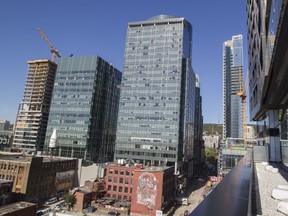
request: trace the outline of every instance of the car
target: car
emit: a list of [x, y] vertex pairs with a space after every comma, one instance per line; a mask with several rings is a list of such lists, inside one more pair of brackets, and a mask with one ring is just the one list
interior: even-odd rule
[[108, 215], [112, 216], [116, 216], [120, 215], [120, 213], [116, 211], [110, 211], [109, 210]]
[[189, 216], [189, 214], [190, 214], [188, 210], [185, 210], [184, 212], [184, 216]]
[[53, 204], [57, 202], [57, 198], [55, 197], [54, 197], [50, 199], [45, 202], [45, 205], [49, 205]]

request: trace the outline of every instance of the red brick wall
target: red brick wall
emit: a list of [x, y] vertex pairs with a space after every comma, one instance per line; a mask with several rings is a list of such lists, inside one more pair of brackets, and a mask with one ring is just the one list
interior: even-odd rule
[[148, 215], [155, 215], [157, 210], [161, 210], [162, 202], [163, 179], [163, 171], [151, 171], [139, 170], [135, 170], [134, 174], [133, 189], [131, 207], [131, 212], [136, 213]]
[[74, 210], [83, 210], [83, 209], [88, 207], [88, 203], [89, 204], [91, 203], [91, 199], [90, 198], [91, 194], [89, 193], [77, 192], [76, 191], [75, 196], [77, 200], [76, 203], [74, 207]]
[[108, 165], [106, 169], [106, 184], [107, 196], [114, 197], [118, 200], [125, 199], [131, 200], [132, 189], [133, 177], [133, 173], [135, 169], [134, 167], [129, 167], [118, 165]]

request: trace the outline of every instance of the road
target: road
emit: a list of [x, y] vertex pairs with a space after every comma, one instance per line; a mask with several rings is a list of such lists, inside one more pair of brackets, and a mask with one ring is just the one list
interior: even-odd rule
[[183, 205], [178, 207], [173, 215], [182, 216], [184, 215], [184, 211], [187, 210], [188, 210], [190, 214], [199, 204], [203, 199], [203, 194], [205, 187], [205, 183], [201, 182], [198, 181], [196, 185], [193, 185], [196, 183], [193, 183], [193, 184], [189, 191], [188, 189], [188, 195], [190, 192], [189, 199], [189, 205], [187, 206]]

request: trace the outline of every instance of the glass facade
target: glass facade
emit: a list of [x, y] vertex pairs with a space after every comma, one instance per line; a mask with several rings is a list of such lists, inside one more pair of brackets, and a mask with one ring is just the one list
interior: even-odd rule
[[187, 124], [194, 124], [195, 82], [195, 75], [192, 70], [191, 63], [192, 25], [183, 18], [179, 18], [170, 16], [160, 15], [141, 22], [133, 22], [128, 24], [126, 42], [124, 71], [120, 101], [116, 143], [115, 156], [115, 160], [120, 159], [132, 159], [139, 163], [146, 164], [158, 165], [170, 162], [176, 162], [183, 159], [185, 146], [189, 144], [187, 140], [188, 132]]
[[242, 137], [242, 123], [241, 102], [241, 98], [236, 94], [241, 91], [240, 86], [240, 79], [244, 80], [243, 79], [243, 48], [242, 35], [237, 35], [232, 37], [232, 41], [228, 41], [224, 42], [223, 47], [223, 125], [223, 141], [228, 137], [238, 138]]
[[73, 57], [61, 58], [58, 66], [52, 99], [45, 143], [45, 149], [48, 150], [49, 142], [53, 129], [57, 129], [57, 137], [58, 147], [55, 152], [58, 156], [81, 158], [97, 162], [110, 161], [113, 157], [113, 152], [115, 144], [115, 137], [120, 90], [121, 78], [121, 74], [118, 70], [101, 58], [97, 56], [85, 56], [83, 57]]
[[278, 27], [279, 23], [280, 15], [283, 2], [283, 0], [272, 0], [271, 3], [270, 15], [268, 31], [268, 50], [269, 54], [268, 55], [270, 60], [271, 60], [273, 52], [274, 47], [274, 43], [277, 32]]

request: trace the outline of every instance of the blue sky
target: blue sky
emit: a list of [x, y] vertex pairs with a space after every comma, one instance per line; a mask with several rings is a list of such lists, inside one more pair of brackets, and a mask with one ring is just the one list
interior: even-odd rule
[[41, 0], [1, 0], [0, 5], [0, 71], [1, 75], [0, 96], [0, 119], [15, 122], [18, 106], [22, 98], [26, 77], [28, 60], [51, 58], [50, 48], [37, 31], [39, 26], [64, 57], [72, 54], [76, 56], [85, 55], [99, 55], [123, 72], [125, 40], [128, 22], [145, 20], [153, 16], [161, 14], [173, 15], [186, 18], [193, 25], [193, 46], [192, 63], [195, 73], [199, 74], [201, 82], [201, 89], [204, 123], [222, 123], [222, 46], [224, 41], [231, 39], [233, 35], [242, 34], [244, 39], [244, 75], [247, 70], [246, 14], [245, 7], [245, 1], [235, 0], [223, 0], [219, 1], [211, 0], [204, 1], [188, 0], [80, 0], [51, 0], [47, 1]]

